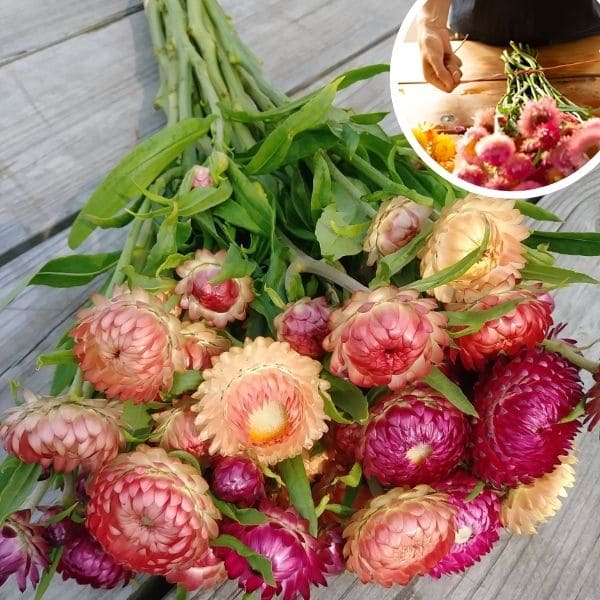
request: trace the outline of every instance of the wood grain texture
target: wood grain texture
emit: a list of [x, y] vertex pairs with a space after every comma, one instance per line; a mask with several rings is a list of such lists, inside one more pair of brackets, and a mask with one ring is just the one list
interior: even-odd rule
[[[65, 226], [105, 174], [139, 139], [157, 130], [163, 123], [162, 114], [152, 109], [158, 76], [143, 13], [138, 11], [101, 28], [88, 31], [0, 68], [0, 89], [6, 90], [0, 97], [0, 128], [3, 132], [3, 143], [0, 149], [0, 197], [19, 197], [20, 209], [15, 215], [8, 202], [0, 204], [0, 264]], [[265, 59], [265, 69], [276, 84], [284, 90], [298, 92], [320, 75], [366, 49], [398, 27], [410, 1], [382, 0], [365, 14], [360, 0], [336, 0], [326, 3], [316, 0], [297, 3], [269, 0], [246, 2], [227, 0], [223, 4], [233, 17], [242, 36], [257, 54]], [[89, 7], [97, 4], [88, 0], [78, 3]]]
[[[84, 34], [53, 47], [64, 63], [57, 75], [66, 81], [75, 51], [74, 41], [99, 36], [90, 47], [96, 52], [95, 62], [112, 71], [110, 78], [95, 70], [85, 82], [99, 96], [96, 105], [101, 114], [96, 121], [84, 105], [85, 84], [79, 92], [78, 101], [70, 101], [68, 89], [57, 84], [41, 104], [38, 95], [31, 96], [41, 108], [37, 113], [25, 93], [13, 99], [12, 107], [28, 104], [13, 132], [15, 141], [22, 133], [43, 146], [44, 138], [33, 130], [48, 126], [44, 136], [55, 140], [55, 146], [47, 145], [36, 161], [28, 160], [29, 144], [0, 160], [3, 168], [13, 165], [22, 178], [13, 179], [11, 188], [0, 188], [3, 197], [18, 198], [19, 208], [0, 213], [0, 236], [10, 235], [12, 228], [20, 228], [23, 237], [44, 234], [38, 223], [53, 223], [51, 204], [66, 216], [80, 205], [103, 173], [136, 140], [135, 126], [143, 136], [162, 124], [152, 112], [151, 101], [156, 81], [141, 15], [132, 15], [95, 32]], [[598, 600], [597, 567], [600, 562], [600, 522], [597, 518], [600, 490], [596, 482], [600, 464], [596, 435], [581, 436], [578, 482], [558, 516], [541, 528], [539, 536], [512, 538], [506, 534], [487, 558], [464, 574], [437, 581], [423, 577], [407, 587], [386, 589], [361, 585], [349, 574], [335, 578], [312, 596], [318, 600], [531, 600]], [[243, 33], [258, 54], [267, 57], [267, 72], [289, 89], [297, 85], [315, 86], [338, 70], [389, 59], [394, 37], [385, 33], [384, 7], [372, 23], [362, 3], [347, 0], [336, 3], [329, 13], [321, 2], [308, 2], [305, 13], [299, 3], [270, 0], [247, 2], [230, 0], [225, 6], [245, 25]], [[15, 376], [34, 390], [46, 390], [50, 370], [35, 371], [36, 354], [50, 349], [69, 326], [72, 313], [85, 302], [92, 287], [64, 291], [39, 287], [28, 289], [8, 311], [0, 314], [0, 330], [3, 342], [0, 352], [0, 407], [12, 403], [7, 384]], [[565, 218], [562, 228], [584, 231], [600, 230], [599, 172], [595, 172], [565, 191], [543, 199], [542, 204]], [[569, 320], [567, 334], [589, 344], [599, 333], [600, 310], [596, 286], [577, 286], [557, 293], [557, 320]], [[0, 278], [7, 289], [46, 258], [66, 251], [64, 232], [36, 246], [0, 269]], [[383, 76], [345, 90], [337, 101], [360, 110], [391, 110], [387, 78]], [[45, 597], [49, 600], [84, 598], [91, 600], [125, 599], [134, 587], [103, 592], [55, 579]], [[353, 22], [359, 24], [345, 40], [326, 28], [311, 38], [304, 31], [329, 14], [330, 29]], [[193, 595], [194, 600], [223, 600], [242, 596], [231, 582], [216, 590]], [[559, 264], [600, 276], [599, 260], [563, 257]], [[120, 246], [119, 232], [89, 239], [87, 250]], [[39, 172], [45, 178], [36, 182], [31, 174], [54, 156], [65, 156], [65, 166]], [[0, 600], [15, 600], [19, 595], [9, 583], [0, 589]], [[388, 22], [411, 3], [388, 3]], [[102, 126], [106, 107], [120, 112], [121, 117]], [[44, 55], [45, 50], [0, 69], [0, 82], [5, 69]], [[302, 44], [293, 63], [293, 52], [280, 47], [285, 34], [285, 45]], [[5, 132], [4, 114], [4, 99], [0, 97], [0, 125]], [[389, 130], [398, 131], [392, 114], [385, 120]], [[95, 77], [109, 87], [104, 92], [91, 80]], [[51, 129], [45, 120], [47, 112], [54, 115]], [[52, 62], [39, 62], [38, 75]], [[89, 157], [79, 151], [82, 147], [100, 157]], [[334, 39], [317, 42], [327, 31]], [[89, 160], [93, 162], [89, 169], [78, 164]], [[598, 359], [598, 347], [589, 354]], [[73, 130], [63, 129], [73, 120]], [[286, 52], [286, 63], [277, 53]], [[112, 56], [103, 63], [104, 52]]]

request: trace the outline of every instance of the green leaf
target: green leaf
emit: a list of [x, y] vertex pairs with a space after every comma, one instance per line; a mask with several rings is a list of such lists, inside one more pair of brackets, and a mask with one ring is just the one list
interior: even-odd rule
[[250, 567], [259, 573], [267, 585], [274, 587], [275, 583], [272, 568], [271, 561], [266, 557], [253, 551], [236, 537], [226, 534], [221, 534], [210, 543], [214, 547], [226, 547], [234, 550], [237, 554], [246, 559]]
[[473, 488], [471, 492], [469, 494], [465, 499], [466, 503], [470, 502], [476, 498], [481, 492], [485, 488], [485, 484], [483, 481], [479, 481]]
[[139, 287], [154, 293], [158, 293], [172, 291], [175, 287], [177, 283], [176, 280], [157, 277], [151, 277], [137, 273], [132, 265], [127, 265], [121, 270], [128, 280], [130, 288]]
[[246, 525], [259, 525], [267, 522], [266, 516], [261, 512], [253, 508], [239, 508], [234, 504], [223, 501], [212, 495], [213, 502], [219, 511], [225, 516], [239, 523]]
[[549, 251], [561, 254], [583, 256], [600, 256], [600, 233], [594, 232], [551, 232], [532, 230], [530, 236], [523, 243], [528, 246], [535, 248], [542, 244], [546, 246]]
[[370, 113], [358, 114], [354, 114], [350, 116], [350, 120], [355, 123], [362, 124], [374, 124], [378, 123], [384, 119], [390, 112], [372, 112]]
[[157, 270], [165, 259], [178, 251], [177, 237], [178, 217], [178, 210], [175, 204], [170, 214], [163, 221], [158, 229], [155, 242], [149, 252], [144, 269], [144, 275], [155, 275]]
[[380, 259], [377, 266], [376, 277], [370, 282], [369, 287], [374, 289], [383, 285], [389, 285], [391, 278], [399, 272], [416, 257], [418, 252], [425, 243], [431, 232], [433, 226], [431, 225], [424, 229], [404, 247], [397, 251]]
[[183, 217], [190, 217], [215, 207], [221, 204], [229, 199], [233, 193], [233, 189], [230, 182], [226, 180], [221, 183], [218, 187], [196, 188], [182, 196], [178, 199], [179, 215]]
[[566, 423], [571, 422], [580, 418], [585, 415], [585, 401], [583, 400], [577, 404], [570, 413], [560, 420], [559, 423]]
[[476, 417], [480, 416], [479, 415], [472, 404], [457, 385], [445, 376], [439, 368], [433, 366], [428, 376], [423, 381], [444, 396], [448, 401], [465, 414]]
[[457, 338], [477, 332], [489, 321], [500, 318], [507, 314], [515, 308], [521, 303], [528, 300], [526, 297], [505, 302], [488, 309], [483, 310], [447, 311], [443, 313], [448, 319], [448, 325], [452, 327], [461, 327], [461, 329], [452, 333], [452, 338]]
[[599, 284], [600, 282], [589, 275], [566, 269], [550, 266], [527, 264], [521, 271], [521, 275], [524, 280], [539, 282], [545, 283], [553, 287], [561, 287], [577, 283]]
[[67, 517], [69, 517], [78, 505], [78, 500], [71, 505], [63, 510], [59, 513], [47, 519], [44, 519], [41, 524], [45, 527], [49, 526], [49, 525], [57, 523]]
[[291, 502], [298, 511], [301, 516], [308, 520], [310, 534], [316, 537], [318, 527], [316, 514], [310, 484], [307, 477], [302, 456], [298, 456], [283, 461], [278, 464], [278, 469], [286, 485]]
[[123, 404], [123, 411], [121, 419], [125, 429], [135, 438], [135, 441], [141, 441], [147, 439], [153, 427], [153, 421], [146, 407], [141, 404], [134, 404], [130, 399]]
[[164, 270], [174, 269], [184, 262], [193, 259], [194, 254], [189, 254], [183, 255], [178, 253], [174, 253], [176, 254], [169, 255], [158, 268], [156, 271], [156, 276], [159, 277]]
[[19, 509], [37, 483], [38, 478], [42, 471], [42, 466], [35, 464], [28, 464], [13, 456], [10, 456], [5, 459], [0, 467], [0, 525], [4, 522], [6, 518]]
[[333, 513], [343, 518], [348, 518], [352, 516], [356, 512], [353, 508], [346, 506], [342, 504], [338, 504], [334, 503], [335, 504], [327, 504], [325, 510]]
[[175, 600], [188, 600], [188, 590], [184, 587], [177, 585], [176, 587]]
[[246, 259], [235, 244], [232, 244], [227, 251], [226, 256], [218, 276], [215, 277], [208, 283], [215, 284], [221, 283], [230, 279], [243, 278], [251, 275], [255, 270], [257, 266], [255, 262]]
[[366, 397], [359, 388], [348, 381], [335, 376], [327, 371], [322, 370], [320, 377], [330, 383], [329, 395], [335, 408], [351, 418], [341, 422], [352, 422], [365, 423], [368, 418], [368, 403]]
[[323, 496], [319, 502], [315, 507], [315, 512], [317, 516], [319, 519], [325, 510], [330, 500], [330, 495], [327, 494]]
[[362, 477], [362, 468], [360, 463], [356, 462], [351, 469], [347, 475], [337, 477], [333, 480], [332, 485], [334, 485], [339, 482], [340, 482], [349, 487], [355, 488], [360, 484]]
[[64, 550], [63, 545], [52, 549], [50, 556], [51, 561], [49, 567], [43, 571], [39, 582], [36, 588], [35, 593], [34, 600], [42, 600], [42, 599], [46, 592], [52, 579], [56, 573], [57, 567]]
[[524, 215], [538, 221], [562, 222], [562, 219], [553, 213], [537, 205], [530, 202], [517, 200], [515, 203], [515, 207]]
[[[362, 221], [364, 215], [341, 211], [332, 203], [324, 209], [316, 224], [315, 233], [320, 246], [322, 256], [332, 261], [336, 261], [343, 257], [356, 255], [362, 252], [363, 241], [370, 224], [371, 223]], [[360, 223], [353, 222], [354, 218], [361, 219]]]
[[526, 248], [525, 256], [527, 264], [532, 265], [553, 266], [556, 261], [554, 256], [547, 251], [547, 247], [545, 245], [541, 245], [537, 248]]
[[177, 458], [183, 462], [189, 464], [193, 467], [200, 473], [202, 472], [201, 466], [196, 457], [190, 453], [186, 451], [180, 450], [175, 450], [168, 452], [168, 454]]
[[63, 364], [76, 364], [76, 362], [72, 349], [66, 349], [40, 354], [36, 360], [36, 367], [39, 369], [47, 366]]
[[69, 237], [69, 247], [76, 248], [92, 233], [96, 226], [89, 221], [89, 216], [103, 218], [111, 217], [124, 208], [135, 197], [139, 195], [139, 188], [147, 188], [162, 172], [172, 162], [188, 147], [206, 134], [214, 117], [203, 119], [189, 119], [167, 127], [142, 142], [131, 152], [109, 173], [84, 206], [73, 224]]
[[486, 226], [485, 234], [480, 247], [473, 250], [459, 261], [452, 265], [438, 272], [431, 276], [409, 284], [405, 288], [414, 289], [418, 291], [426, 291], [446, 284], [462, 276], [480, 260], [487, 248], [489, 240], [489, 227]]
[[326, 116], [332, 104], [341, 80], [337, 80], [323, 88], [299, 110], [288, 117], [277, 126], [264, 140], [246, 168], [247, 172], [252, 175], [271, 172], [278, 168], [283, 163], [295, 137], [302, 132], [318, 126]]
[[315, 220], [326, 207], [333, 203], [332, 185], [330, 171], [322, 152], [315, 153], [314, 161], [313, 184], [310, 205], [312, 215]]
[[182, 372], [174, 372], [173, 383], [170, 392], [171, 395], [176, 396], [188, 391], [196, 391], [202, 380], [202, 376], [200, 372], [195, 370], [189, 370]]

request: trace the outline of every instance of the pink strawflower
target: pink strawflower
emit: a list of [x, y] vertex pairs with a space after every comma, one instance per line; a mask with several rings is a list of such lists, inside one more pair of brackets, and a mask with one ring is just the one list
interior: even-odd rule
[[465, 163], [459, 166], [453, 171], [454, 175], [467, 182], [479, 186], [484, 186], [486, 181], [487, 176], [483, 169], [479, 165]]
[[510, 137], [502, 133], [494, 133], [483, 138], [478, 141], [475, 147], [475, 151], [477, 156], [481, 161], [490, 165], [498, 167], [504, 165], [516, 151], [515, 143]]
[[448, 494], [448, 502], [456, 507], [458, 511], [454, 518], [456, 533], [454, 543], [449, 552], [430, 572], [431, 576], [438, 578], [443, 575], [464, 571], [480, 560], [482, 556], [490, 552], [494, 543], [499, 539], [499, 531], [501, 526], [499, 518], [500, 502], [497, 494], [489, 488], [482, 489], [474, 499], [466, 500], [479, 482], [476, 478], [463, 471], [459, 470], [448, 479], [434, 486], [437, 490]]
[[231, 347], [231, 343], [229, 339], [219, 333], [219, 331], [209, 327], [202, 321], [192, 323], [188, 322], [182, 323], [181, 333], [183, 337], [183, 351], [185, 356], [187, 369], [202, 371], [212, 367], [217, 357], [223, 352], [227, 350]]
[[192, 182], [192, 188], [197, 188], [199, 187], [204, 188], [212, 186], [214, 183], [208, 167], [202, 166], [195, 166], [194, 169], [194, 174]]
[[370, 412], [370, 417], [363, 436], [362, 456], [364, 473], [369, 477], [373, 476], [385, 486], [412, 486], [421, 483], [431, 483], [444, 478], [457, 466], [465, 451], [467, 439], [468, 427], [466, 416], [438, 393], [424, 385], [416, 388], [407, 388], [383, 398]]
[[189, 318], [193, 321], [203, 318], [208, 325], [219, 328], [224, 328], [230, 322], [245, 319], [248, 305], [255, 298], [252, 289], [252, 277], [247, 277], [228, 279], [219, 283], [210, 283], [219, 276], [227, 253], [223, 250], [214, 254], [204, 248], [196, 251], [194, 259], [184, 262], [176, 268], [176, 272], [182, 279], [175, 288], [175, 292], [182, 295], [180, 301], [180, 306], [188, 311]]
[[475, 113], [473, 121], [473, 127], [482, 127], [486, 129], [491, 133], [495, 130], [495, 125], [496, 107], [488, 107], [486, 108], [478, 109]]
[[123, 287], [114, 289], [113, 297], [109, 299], [98, 294], [92, 296], [93, 307], [78, 312], [78, 323], [69, 335], [75, 340], [74, 353], [86, 380], [92, 383], [98, 391], [105, 392], [107, 397], [133, 401], [137, 403], [154, 401], [161, 391], [167, 391], [171, 388], [174, 372], [185, 370], [185, 362], [181, 347], [180, 321], [167, 312], [163, 304], [154, 296], [139, 287], [130, 291]]
[[142, 444], [133, 452], [121, 454], [94, 476], [88, 488], [90, 499], [87, 508], [86, 526], [103, 548], [120, 564], [132, 570], [163, 576], [174, 570], [183, 570], [196, 566], [209, 549], [210, 541], [218, 535], [217, 519], [221, 518], [208, 493], [209, 486], [193, 466], [176, 458], [160, 448], [151, 448]]
[[536, 181], [528, 180], [521, 183], [520, 183], [513, 188], [515, 191], [536, 189], [544, 185]]
[[238, 456], [236, 457], [223, 457], [218, 459], [213, 471], [211, 481], [211, 490], [221, 499], [227, 502], [234, 503], [242, 507], [251, 507], [261, 498], [265, 496], [264, 477], [262, 472], [255, 462], [246, 457]]
[[189, 568], [182, 570], [173, 570], [166, 574], [165, 578], [168, 582], [179, 585], [189, 591], [194, 591], [200, 589], [212, 589], [224, 582], [227, 578], [227, 573], [224, 563], [214, 553], [213, 549], [209, 548], [206, 554], [199, 560], [197, 564]]
[[175, 401], [173, 407], [159, 412], [153, 413], [152, 417], [156, 423], [155, 428], [151, 435], [150, 440], [157, 443], [168, 452], [179, 450], [187, 452], [199, 459], [208, 454], [208, 443], [200, 439], [200, 434], [195, 424], [196, 415], [191, 409], [194, 401], [184, 400]]
[[478, 158], [475, 149], [478, 142], [482, 139], [489, 135], [489, 131], [485, 127], [479, 126], [475, 126], [467, 129], [463, 136], [460, 137], [456, 146], [457, 152], [457, 156], [467, 162], [472, 164], [478, 162]]
[[507, 190], [511, 189], [512, 185], [508, 178], [502, 173], [498, 173], [487, 180], [484, 186], [489, 189], [500, 190]]
[[31, 510], [20, 510], [7, 517], [0, 529], [0, 586], [4, 584], [11, 575], [15, 574], [19, 591], [24, 592], [27, 586], [27, 578], [31, 582], [32, 586], [36, 587], [40, 579], [40, 572], [46, 569], [49, 565], [49, 546], [43, 536], [44, 528], [39, 525], [30, 524]]
[[525, 153], [517, 152], [504, 164], [503, 169], [504, 174], [511, 180], [517, 182], [522, 182], [532, 177], [536, 170], [531, 159]]
[[561, 141], [551, 152], [549, 162], [564, 176], [569, 175], [583, 166], [589, 159], [587, 152], [600, 145], [600, 118], [595, 118], [587, 121], [569, 137]]
[[543, 97], [539, 100], [529, 100], [522, 111], [519, 119], [517, 125], [519, 131], [523, 137], [532, 137], [536, 135], [540, 127], [546, 126], [560, 128], [561, 119], [561, 111], [557, 108], [555, 100], [549, 97]]
[[330, 368], [335, 375], [348, 378], [354, 384], [363, 387], [387, 385], [394, 391], [428, 375], [432, 365], [437, 365], [443, 358], [443, 348], [449, 344], [449, 337], [446, 328], [447, 319], [437, 310], [437, 304], [434, 300], [420, 298], [416, 290], [401, 290], [391, 285], [369, 292], [356, 291], [343, 306], [332, 313], [330, 321], [332, 332], [323, 342], [323, 347], [332, 354]]
[[267, 518], [267, 522], [260, 525], [247, 526], [234, 522], [223, 523], [221, 533], [232, 535], [240, 540], [253, 551], [266, 557], [271, 560], [275, 583], [275, 587], [267, 585], [260, 575], [251, 569], [247, 560], [228, 548], [215, 548], [216, 555], [224, 560], [229, 577], [239, 581], [239, 587], [249, 593], [258, 591], [262, 600], [269, 600], [278, 594], [283, 600], [294, 600], [299, 596], [309, 600], [311, 585], [326, 585], [325, 575], [327, 568], [319, 553], [320, 547], [319, 541], [308, 533], [307, 522], [299, 517], [294, 508], [282, 509], [264, 499], [258, 508]]
[[115, 561], [112, 556], [106, 553], [97, 541], [92, 538], [84, 528], [80, 527], [75, 534], [65, 541], [63, 553], [58, 564], [57, 570], [62, 576], [62, 580], [73, 579], [81, 585], [89, 585], [93, 588], [111, 589], [120, 584], [127, 584], [133, 574]]
[[96, 471], [105, 463], [113, 459], [125, 444], [121, 421], [122, 407], [121, 403], [104, 399], [74, 399], [69, 396], [52, 397], [48, 396], [39, 397], [27, 390], [24, 394], [25, 403], [8, 410], [0, 430], [0, 438], [4, 438], [4, 449], [28, 463], [35, 463], [62, 472], [69, 472], [79, 467], [88, 472]]
[[276, 316], [273, 322], [278, 340], [288, 342], [292, 348], [300, 354], [314, 358], [320, 358], [324, 353], [322, 342], [329, 332], [329, 318], [332, 310], [328, 305], [325, 297], [310, 298], [306, 297], [294, 303], [287, 305], [283, 312]]

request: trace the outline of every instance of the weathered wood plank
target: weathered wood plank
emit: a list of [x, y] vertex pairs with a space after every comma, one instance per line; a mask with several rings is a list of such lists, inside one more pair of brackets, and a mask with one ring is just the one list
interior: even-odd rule
[[37, 0], [4, 0], [0, 5], [0, 21], [2, 25], [0, 32], [0, 64], [17, 59], [90, 30], [102, 27], [127, 15], [142, 9], [142, 0], [104, 0], [100, 2], [87, 2], [79, 0], [54, 0], [50, 2], [41, 2]]
[[[153, 96], [157, 88], [157, 72], [147, 33], [144, 15], [138, 12], [98, 30], [88, 32], [0, 68], [0, 87], [7, 92], [0, 97], [0, 127], [3, 132], [3, 144], [0, 150], [0, 196], [19, 198], [20, 209], [16, 215], [7, 202], [0, 206], [0, 263], [60, 228], [77, 210], [110, 167], [141, 137], [149, 135], [163, 124], [162, 114], [152, 111]], [[223, 5], [231, 12], [242, 35], [259, 56], [265, 57], [265, 68], [276, 84], [285, 90], [301, 89], [326, 70], [368, 47], [381, 36], [386, 36], [400, 22], [409, 1], [383, 0], [365, 14], [360, 0], [338, 0], [324, 4], [318, 0], [296, 3], [268, 0], [251, 3], [241, 3], [230, 0]]]

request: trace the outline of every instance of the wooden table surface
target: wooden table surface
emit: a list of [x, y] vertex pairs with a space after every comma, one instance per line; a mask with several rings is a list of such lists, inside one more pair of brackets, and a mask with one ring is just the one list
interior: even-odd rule
[[[43, 260], [67, 252], [65, 230], [84, 201], [113, 164], [140, 139], [162, 127], [163, 117], [151, 108], [158, 78], [140, 0], [2, 0], [0, 7], [0, 126], [2, 133], [0, 159], [0, 278], [6, 291]], [[600, 445], [595, 434], [580, 437], [578, 482], [558, 516], [541, 528], [538, 536], [513, 537], [504, 533], [492, 553], [465, 574], [439, 580], [420, 578], [407, 587], [387, 589], [360, 585], [350, 574], [331, 580], [329, 588], [318, 590], [313, 597], [322, 600], [465, 600], [598, 600], [600, 596], [600, 485]], [[297, 95], [347, 69], [368, 63], [389, 61], [397, 29], [411, 0], [379, 0], [366, 6], [362, 0], [303, 0], [222, 0], [244, 38], [264, 61], [267, 73], [283, 89]], [[92, 288], [61, 291], [38, 287], [27, 290], [0, 318], [0, 403], [4, 408], [12, 404], [9, 382], [14, 378], [37, 392], [47, 389], [50, 371], [34, 369], [36, 354], [49, 350], [69, 326], [74, 311], [86, 300]], [[600, 176], [595, 172], [568, 190], [542, 199], [542, 205], [565, 218], [558, 228], [586, 231], [600, 230]], [[600, 310], [597, 288], [577, 286], [557, 294], [557, 320], [569, 320], [568, 335], [588, 344], [600, 335]], [[387, 78], [383, 77], [344, 91], [339, 100], [361, 110], [391, 110]], [[102, 592], [55, 579], [46, 596], [47, 600], [124, 600], [134, 587]], [[105, 232], [91, 237], [83, 251], [120, 247], [121, 233]], [[564, 257], [560, 264], [600, 276], [598, 260]], [[230, 582], [215, 591], [194, 595], [197, 600], [236, 598], [238, 594]], [[0, 589], [0, 600], [15, 600], [19, 595], [13, 580]], [[392, 115], [385, 120], [390, 131], [398, 130]], [[597, 359], [598, 347], [589, 353]]]
[[[503, 63], [500, 57], [503, 48], [470, 41], [452, 43], [463, 63], [461, 69], [463, 74], [462, 81], [452, 93], [448, 94], [425, 82], [422, 75], [420, 53], [416, 41], [407, 41], [398, 46], [395, 73], [395, 82], [400, 93], [399, 98], [401, 109], [413, 126], [426, 122], [437, 124], [451, 122], [458, 125], [471, 126], [475, 109], [496, 105], [505, 92], [506, 82], [497, 78], [503, 74]], [[575, 65], [546, 72], [553, 85], [575, 103], [600, 110], [600, 61], [583, 65]], [[600, 59], [600, 34], [576, 41], [539, 48], [539, 62], [544, 67], [553, 67], [573, 63]]]

